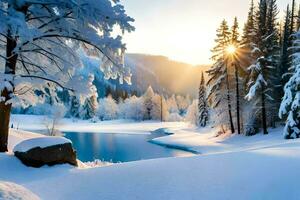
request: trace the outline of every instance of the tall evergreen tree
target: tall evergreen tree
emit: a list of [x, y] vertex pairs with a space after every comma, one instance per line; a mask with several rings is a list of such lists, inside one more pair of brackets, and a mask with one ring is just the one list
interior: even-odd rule
[[205, 127], [207, 125], [208, 117], [208, 107], [206, 93], [205, 81], [203, 72], [202, 72], [200, 85], [199, 87], [198, 104], [198, 111], [199, 115], [198, 124], [199, 125], [202, 127]]
[[296, 23], [296, 30], [298, 31], [300, 28], [300, 5], [299, 5], [297, 18]]
[[234, 23], [231, 30], [231, 45], [234, 45], [231, 47], [235, 48], [235, 51], [228, 53], [231, 53], [231, 61], [234, 67], [235, 73], [235, 84], [236, 88], [235, 92], [236, 98], [236, 110], [237, 116], [236, 114], [237, 122], [237, 126], [238, 134], [241, 134], [241, 125], [240, 106], [240, 100], [239, 75], [239, 64], [237, 50], [240, 44], [239, 36], [240, 38], [239, 31], [239, 27], [237, 17], [234, 18]]
[[71, 117], [78, 118], [80, 117], [80, 103], [79, 99], [75, 96], [70, 96], [70, 106], [69, 113]]
[[290, 11], [289, 6], [287, 6], [286, 15], [284, 25], [281, 49], [280, 68], [281, 78], [281, 82], [282, 90], [280, 91], [283, 91], [283, 88], [288, 79], [287, 73], [289, 68], [290, 68], [290, 55], [288, 50], [290, 46], [290, 38], [291, 34], [290, 29], [290, 15], [291, 15]]
[[230, 43], [230, 33], [229, 28], [227, 23], [224, 19], [220, 26], [217, 30], [217, 39], [215, 40], [216, 44], [212, 51], [213, 54], [212, 59], [215, 62], [211, 69], [207, 71], [207, 72], [210, 77], [208, 83], [210, 86], [209, 98], [213, 103], [212, 107], [218, 107], [222, 106], [221, 102], [224, 98], [224, 92], [227, 106], [229, 123], [230, 128], [232, 133], [236, 132], [235, 131], [233, 123], [232, 110], [232, 106], [230, 88], [229, 82], [228, 63], [228, 59], [226, 55], [226, 49]]
[[268, 115], [269, 121], [269, 125], [275, 128], [275, 122], [278, 121], [278, 108], [280, 105], [281, 97], [282, 99], [282, 94], [276, 92], [281, 89], [280, 86], [280, 80], [281, 76], [280, 71], [280, 54], [279, 37], [279, 33], [277, 19], [278, 13], [279, 13], [277, 5], [276, 0], [269, 0], [268, 4], [267, 23], [267, 31], [266, 48], [267, 52], [266, 53], [266, 57], [268, 61], [267, 66], [269, 68], [268, 83], [269, 81], [267, 90], [271, 90], [267, 94], [267, 101], [271, 99], [267, 106], [269, 117]]
[[84, 119], [91, 119], [95, 117], [96, 115], [97, 110], [98, 106], [97, 97], [98, 96], [94, 95], [86, 99], [81, 111], [81, 117]]
[[284, 135], [286, 139], [299, 138], [300, 136], [300, 117], [299, 119], [300, 111], [300, 78], [299, 80], [300, 74], [300, 59], [299, 55], [300, 49], [300, 32], [298, 32], [295, 39], [293, 48], [295, 53], [294, 54], [293, 58], [292, 71], [292, 75], [291, 77], [285, 86], [285, 94], [282, 101], [279, 113], [280, 118], [283, 118], [286, 114], [287, 116], [287, 120], [286, 125], [284, 131]]
[[251, 0], [250, 9], [249, 9], [247, 21], [244, 27], [241, 43], [245, 53], [249, 54], [250, 56], [251, 52], [256, 36], [255, 23], [255, 11], [254, 0]]
[[[247, 22], [246, 22], [243, 30], [243, 34], [241, 40], [240, 50], [242, 53], [240, 60], [242, 69], [241, 72], [241, 76], [243, 80], [244, 81], [242, 86], [241, 95], [244, 96], [248, 93], [248, 87], [247, 83], [248, 83], [251, 77], [248, 72], [248, 66], [250, 66], [256, 60], [255, 49], [256, 49], [255, 45], [257, 42], [257, 25], [256, 8], [254, 2], [254, 0], [251, 0], [251, 2], [248, 14]], [[248, 136], [256, 134], [257, 130], [259, 126], [257, 122], [259, 121], [259, 116], [255, 113], [255, 109], [251, 114], [246, 115], [241, 118], [245, 117], [245, 125], [244, 129], [245, 135], [249, 135]], [[255, 107], [255, 102], [254, 100], [250, 102], [244, 102], [244, 98], [242, 98], [244, 105], [249, 105], [249, 107]], [[250, 108], [246, 108], [248, 113]]]
[[273, 100], [272, 96], [272, 88], [273, 80], [271, 76], [274, 72], [277, 66], [276, 51], [278, 51], [278, 31], [276, 27], [276, 19], [278, 12], [276, 2], [276, 0], [260, 0], [258, 12], [256, 14], [257, 25], [256, 34], [257, 38], [256, 40], [254, 52], [257, 59], [249, 68], [250, 73], [249, 90], [248, 94], [246, 95], [246, 99], [250, 100], [255, 99], [260, 101], [260, 107], [261, 121], [264, 134], [268, 134], [267, 127], [267, 113], [268, 101]]
[[295, 17], [296, 7], [295, 0], [292, 0], [291, 14], [290, 19], [290, 32], [291, 34], [295, 33], [295, 25], [296, 15]]

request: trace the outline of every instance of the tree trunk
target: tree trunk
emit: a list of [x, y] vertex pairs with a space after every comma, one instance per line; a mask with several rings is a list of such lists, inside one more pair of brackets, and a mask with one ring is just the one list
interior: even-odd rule
[[237, 118], [237, 122], [238, 134], [241, 134], [241, 130], [240, 115], [240, 100], [239, 97], [240, 99], [239, 95], [240, 97], [239, 92], [239, 82], [238, 77], [239, 79], [238, 74], [238, 67], [236, 63], [234, 64], [235, 66], [235, 71], [236, 87], [236, 106]]
[[[5, 152], [9, 149], [7, 149], [8, 139], [9, 130], [10, 114], [12, 105], [7, 103], [11, 98], [13, 93], [13, 91], [7, 89], [7, 88], [3, 88], [5, 89], [1, 92], [1, 97], [5, 98], [4, 101], [0, 101], [0, 152]], [[15, 48], [17, 44], [16, 40], [11, 37], [10, 31], [8, 31], [7, 39], [6, 54], [7, 59], [5, 65], [5, 72], [3, 73], [7, 74], [14, 75], [16, 70], [16, 64], [18, 56], [19, 55], [12, 53]], [[12, 85], [12, 89], [14, 87], [13, 82], [10, 81], [12, 80], [6, 80]]]
[[[9, 124], [10, 118], [11, 104], [5, 105], [5, 102], [1, 102], [0, 105], [0, 152], [5, 152], [9, 149], [7, 149], [8, 142]], [[1, 96], [7, 98], [9, 94], [9, 92], [5, 89], [1, 94]]]
[[229, 77], [228, 75], [227, 64], [226, 65], [226, 79], [227, 93], [227, 97], [228, 109], [229, 119], [231, 131], [233, 133], [235, 133], [234, 124], [233, 125], [232, 110], [231, 102], [230, 93]]
[[263, 134], [268, 134], [267, 127], [267, 121], [266, 108], [265, 101], [264, 86], [262, 86], [262, 91], [261, 95], [262, 105], [261, 103], [262, 107], [262, 122], [263, 130]]

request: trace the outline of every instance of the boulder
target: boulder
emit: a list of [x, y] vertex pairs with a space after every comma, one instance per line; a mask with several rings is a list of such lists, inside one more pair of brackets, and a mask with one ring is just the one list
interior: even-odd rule
[[66, 138], [60, 137], [42, 137], [38, 138], [35, 138], [23, 141], [16, 145], [14, 149], [14, 154], [17, 158], [21, 160], [21, 162], [27, 166], [36, 167], [40, 167], [46, 165], [52, 166], [58, 164], [65, 164], [67, 163], [72, 165], [77, 166], [76, 153], [72, 146], [72, 142]]

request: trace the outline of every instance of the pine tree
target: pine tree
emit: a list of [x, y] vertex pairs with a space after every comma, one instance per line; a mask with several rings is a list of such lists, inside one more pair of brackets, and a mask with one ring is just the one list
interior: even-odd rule
[[250, 74], [250, 79], [248, 84], [250, 89], [247, 95], [246, 94], [246, 99], [250, 100], [255, 99], [260, 101], [260, 106], [261, 121], [264, 134], [268, 134], [267, 127], [267, 106], [268, 101], [273, 100], [271, 90], [272, 92], [272, 80], [271, 76], [276, 68], [277, 62], [278, 40], [278, 31], [276, 27], [276, 19], [278, 12], [276, 2], [276, 0], [260, 0], [259, 5], [259, 9], [256, 14], [257, 26], [256, 32], [257, 37], [255, 45], [253, 52], [255, 52], [256, 60], [249, 68]]
[[[296, 8], [294, 7], [296, 7], [295, 0], [292, 0], [291, 14], [290, 19], [290, 32], [291, 34], [295, 33], [295, 18], [296, 20], [295, 14], [296, 10], [295, 12]], [[292, 44], [292, 41], [291, 42]]]
[[[253, 0], [251, 0], [250, 8], [248, 14], [248, 18], [243, 30], [243, 34], [241, 40], [240, 51], [243, 52], [240, 56], [241, 67], [240, 74], [244, 81], [242, 85], [241, 96], [245, 96], [248, 92], [248, 83], [251, 78], [250, 74], [248, 72], [248, 66], [255, 62], [256, 58], [255, 52], [256, 48], [255, 43], [256, 45], [257, 39], [257, 25], [256, 8]], [[245, 117], [245, 122], [246, 126], [243, 128], [246, 136], [252, 135], [256, 134], [258, 127], [258, 123], [259, 119], [255, 112], [249, 109], [255, 107], [255, 101], [244, 102], [244, 98], [240, 98], [243, 100], [243, 107], [248, 106], [247, 111], [252, 113], [245, 113], [246, 115], [241, 118]]]
[[229, 80], [229, 76], [227, 63], [228, 59], [226, 55], [226, 49], [230, 42], [230, 33], [229, 28], [226, 21], [224, 19], [220, 26], [217, 30], [217, 39], [215, 40], [216, 44], [212, 51], [213, 54], [212, 59], [215, 62], [211, 69], [207, 71], [207, 72], [210, 77], [208, 83], [210, 86], [209, 98], [213, 103], [214, 108], [220, 107], [222, 106], [221, 102], [224, 98], [224, 92], [226, 93], [225, 95], [228, 113], [229, 124], [232, 133], [236, 132], [235, 131], [233, 123], [232, 111], [231, 98]]
[[236, 48], [236, 52], [230, 52], [232, 53], [231, 57], [231, 61], [234, 67], [235, 71], [235, 82], [236, 88], [235, 93], [236, 91], [236, 100], [237, 126], [238, 134], [241, 134], [241, 129], [240, 105], [240, 97], [239, 78], [239, 64], [237, 50], [240, 44], [239, 37], [239, 27], [237, 17], [235, 17], [233, 27], [232, 25], [231, 34], [231, 45]]
[[276, 0], [269, 0], [268, 4], [267, 23], [267, 28], [266, 51], [267, 49], [266, 57], [268, 61], [267, 66], [269, 72], [268, 79], [269, 77], [268, 84], [267, 90], [271, 91], [266, 93], [267, 97], [267, 101], [270, 100], [267, 106], [269, 118], [269, 124], [275, 128], [275, 122], [278, 121], [278, 109], [283, 94], [276, 92], [281, 89], [280, 86], [280, 80], [281, 76], [280, 71], [280, 54], [279, 37], [279, 33], [277, 20], [277, 16], [279, 12], [277, 5]]
[[71, 116], [75, 118], [79, 118], [80, 116], [80, 103], [79, 99], [75, 96], [70, 96], [70, 107], [69, 111], [70, 115]]
[[296, 23], [296, 30], [299, 30], [300, 28], [300, 5], [299, 5], [297, 18]]
[[84, 119], [91, 119], [95, 117], [96, 115], [97, 110], [98, 106], [97, 97], [96, 95], [92, 95], [92, 96], [86, 99], [81, 111], [81, 117]]
[[241, 43], [242, 46], [245, 53], [248, 54], [248, 60], [251, 56], [251, 51], [256, 37], [255, 22], [255, 9], [254, 2], [255, 1], [251, 0], [250, 9], [249, 9], [247, 21], [244, 27]]
[[199, 114], [198, 125], [202, 126], [200, 127], [205, 127], [207, 125], [208, 117], [208, 107], [206, 93], [205, 81], [203, 71], [202, 73], [201, 80], [199, 89], [198, 104], [198, 112]]
[[280, 118], [282, 118], [286, 115], [287, 115], [287, 119], [286, 124], [284, 131], [284, 135], [286, 139], [299, 138], [300, 136], [300, 117], [299, 119], [300, 111], [300, 83], [299, 79], [300, 75], [300, 59], [299, 55], [300, 49], [300, 32], [298, 32], [295, 39], [293, 48], [295, 53], [294, 54], [293, 58], [292, 71], [292, 75], [291, 77], [285, 86], [285, 94], [282, 101], [279, 113]]
[[289, 6], [287, 6], [286, 15], [285, 19], [284, 26], [281, 49], [280, 62], [280, 66], [281, 82], [282, 90], [280, 91], [283, 91], [283, 88], [287, 81], [288, 81], [288, 77], [287, 73], [289, 68], [290, 68], [290, 54], [288, 50], [290, 46], [290, 34], [291, 36], [290, 29], [290, 18], [291, 12], [290, 14]]
[[155, 95], [153, 90], [151, 86], [149, 86], [147, 90], [143, 96], [144, 104], [144, 105], [146, 112], [144, 118], [146, 120], [150, 120], [152, 119], [151, 115], [151, 111], [153, 108], [153, 103], [152, 99], [154, 96]]

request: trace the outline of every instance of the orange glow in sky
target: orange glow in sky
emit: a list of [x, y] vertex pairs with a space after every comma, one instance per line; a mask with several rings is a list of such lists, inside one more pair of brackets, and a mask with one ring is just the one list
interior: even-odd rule
[[[231, 25], [234, 17], [237, 16], [241, 27], [245, 22], [248, 12], [250, 0], [172, 0], [124, 0], [120, 2], [125, 6], [127, 13], [135, 19], [135, 23], [136, 31], [130, 34], [125, 35], [125, 42], [127, 43], [128, 53], [141, 53], [167, 56], [171, 59], [186, 62], [192, 64], [207, 64], [211, 62], [210, 59], [211, 55], [210, 50], [214, 46], [215, 32], [224, 17]], [[282, 11], [290, 1], [288, 0], [278, 0], [278, 6]]]

